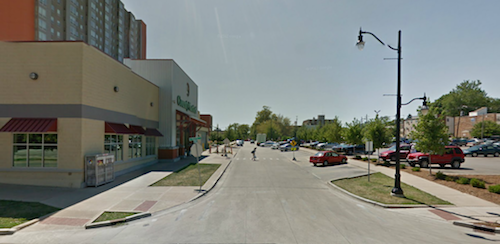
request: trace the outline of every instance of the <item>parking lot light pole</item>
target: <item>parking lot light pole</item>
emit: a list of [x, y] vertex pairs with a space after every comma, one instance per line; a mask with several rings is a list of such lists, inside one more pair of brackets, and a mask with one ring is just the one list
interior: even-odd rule
[[[397, 109], [396, 118], [396, 164], [395, 183], [393, 188], [391, 191], [392, 196], [400, 197], [404, 197], [403, 190], [401, 189], [400, 168], [400, 126], [401, 92], [401, 54], [402, 50], [401, 45], [401, 30], [399, 30], [398, 35], [398, 47], [394, 48], [389, 45], [387, 45], [391, 50], [397, 51], [398, 55], [398, 60], [397, 89], [397, 104], [396, 111]], [[369, 34], [376, 38], [379, 42], [385, 46], [385, 43], [380, 40], [377, 36], [370, 32], [365, 32], [360, 28], [358, 39], [357, 46], [360, 51], [364, 48], [363, 34]]]

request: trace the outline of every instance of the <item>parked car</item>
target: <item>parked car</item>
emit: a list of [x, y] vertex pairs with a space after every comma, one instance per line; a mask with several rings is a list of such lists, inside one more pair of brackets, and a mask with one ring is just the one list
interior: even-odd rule
[[236, 145], [239, 146], [243, 146], [244, 142], [243, 140], [236, 140]]
[[310, 157], [310, 161], [315, 167], [319, 164], [325, 166], [331, 164], [346, 163], [348, 158], [344, 155], [340, 155], [336, 153], [333, 151], [321, 151], [323, 152], [319, 152], [314, 155]]
[[463, 138], [461, 139], [453, 139], [450, 143], [450, 145], [457, 146], [466, 146], [467, 144], [467, 139], [463, 139]]
[[279, 145], [280, 146], [278, 143], [274, 143], [271, 147], [271, 149], [279, 149]]
[[250, 140], [250, 143], [253, 144], [255, 143], [254, 140]]
[[275, 143], [272, 141], [267, 141], [262, 143], [258, 146], [265, 147], [270, 147]]
[[[379, 158], [384, 161], [396, 161], [397, 157], [396, 156], [396, 146], [393, 146], [387, 150], [380, 153]], [[411, 149], [411, 145], [409, 144], [403, 144], [401, 145], [400, 146], [400, 159], [406, 159]]]
[[476, 138], [471, 138], [473, 139], [470, 139], [466, 142], [468, 143], [465, 145], [470, 147], [478, 145], [482, 143], [482, 141], [481, 140]]
[[482, 155], [486, 157], [489, 155], [493, 155], [494, 157], [498, 157], [500, 154], [500, 147], [496, 146], [492, 144], [484, 144], [480, 145], [474, 146], [464, 150], [464, 154], [466, 155], [470, 155], [473, 157], [477, 157], [478, 155]]
[[417, 163], [420, 167], [425, 168], [429, 167], [429, 164], [439, 164], [440, 167], [443, 168], [448, 164], [450, 164], [452, 168], [458, 169], [465, 160], [465, 156], [462, 150], [457, 146], [446, 146], [444, 155], [431, 155], [429, 160], [429, 155], [421, 152], [412, 153], [408, 154], [407, 159], [408, 162], [413, 168]]
[[280, 151], [282, 152], [289, 151], [293, 148], [295, 148], [295, 150], [299, 150], [299, 147], [297, 146], [291, 146], [291, 144], [287, 144], [289, 143], [285, 144], [284, 144], [280, 146]]

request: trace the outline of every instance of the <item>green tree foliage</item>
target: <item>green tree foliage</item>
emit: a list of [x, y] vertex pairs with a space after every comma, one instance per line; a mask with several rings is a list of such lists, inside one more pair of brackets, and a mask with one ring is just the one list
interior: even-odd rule
[[376, 118], [371, 120], [365, 125], [363, 133], [365, 138], [370, 141], [373, 141], [373, 147], [374, 149], [378, 148], [382, 148], [384, 144], [391, 142], [392, 138], [390, 128], [390, 126], [387, 126], [389, 122], [388, 122], [386, 117], [380, 118], [377, 114]]
[[480, 122], [475, 124], [471, 132], [471, 135], [476, 138], [490, 137], [494, 135], [500, 135], [500, 125], [492, 121], [483, 121], [485, 122]]
[[[227, 138], [232, 141], [239, 139], [244, 139], [248, 138], [249, 132], [249, 125], [243, 124], [233, 123], [228, 126], [226, 130], [222, 136], [223, 141], [226, 137]], [[210, 135], [213, 136], [214, 132]]]
[[446, 146], [449, 141], [448, 130], [446, 125], [444, 116], [438, 117], [436, 110], [431, 108], [427, 114], [423, 116], [420, 112], [419, 118], [419, 122], [416, 126], [415, 129], [411, 134], [411, 138], [418, 141], [416, 145], [417, 150], [425, 153], [436, 154], [443, 154]]
[[290, 123], [290, 119], [278, 114], [279, 115], [272, 113], [269, 106], [263, 106], [263, 110], [258, 111], [254, 122], [250, 128], [250, 137], [255, 138], [258, 133], [265, 133], [269, 139], [273, 139], [274, 140], [288, 138], [293, 136], [293, 127]]
[[360, 121], [355, 118], [351, 123], [346, 123], [346, 126], [343, 131], [344, 133], [343, 138], [344, 136], [345, 142], [346, 142], [350, 144], [354, 144], [356, 145], [363, 144], [363, 137], [364, 139], [363, 130], [363, 125]]
[[482, 107], [489, 107], [491, 112], [500, 112], [500, 100], [487, 97], [487, 93], [479, 87], [482, 83], [478, 80], [474, 81], [465, 80], [449, 93], [442, 96], [433, 103], [433, 106], [436, 110], [437, 114], [448, 116], [460, 116], [461, 112], [467, 114]]
[[250, 126], [246, 124], [241, 124], [243, 125], [239, 125], [237, 130], [239, 138], [244, 140], [245, 139], [249, 138], [250, 128]]

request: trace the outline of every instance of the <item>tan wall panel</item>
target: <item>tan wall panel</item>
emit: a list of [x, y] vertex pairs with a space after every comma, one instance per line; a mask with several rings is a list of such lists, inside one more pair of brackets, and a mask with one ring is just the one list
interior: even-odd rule
[[8, 184], [30, 185], [49, 186], [61, 187], [80, 188], [81, 186], [81, 179], [83, 179], [83, 173], [54, 172], [21, 172], [0, 172], [0, 182]]
[[[12, 133], [0, 133], [0, 168], [10, 168], [12, 167], [12, 163], [13, 157], [12, 158], [13, 150], [13, 142], [12, 144], [13, 138]], [[0, 118], [0, 128], [2, 128], [10, 119], [11, 118]]]
[[93, 120], [87, 119], [83, 119], [83, 130], [82, 143], [83, 155], [80, 160], [80, 164], [83, 166], [84, 159], [83, 156], [90, 155], [99, 154], [103, 153], [104, 149], [104, 121]]
[[152, 161], [156, 160], [156, 157], [146, 157], [148, 158], [137, 159], [120, 163], [115, 165], [114, 169], [116, 173], [117, 172], [128, 169], [132, 167], [134, 167], [151, 162]]
[[[92, 47], [87, 46], [84, 48], [83, 63], [83, 93], [85, 96], [83, 99], [83, 104], [124, 113], [135, 115], [140, 118], [151, 120], [158, 121], [158, 106], [159, 88], [145, 79], [137, 75], [124, 65], [112, 59], [108, 56]], [[114, 86], [118, 87], [119, 91], [114, 91]], [[154, 106], [149, 106], [152, 101]]]
[[[0, 88], [0, 104], [81, 104], [81, 54], [83, 43], [77, 42], [65, 43], [61, 42], [47, 43], [18, 43], [0, 42]], [[39, 75], [37, 80], [32, 80], [29, 76], [31, 72], [35, 72]]]
[[83, 130], [82, 119], [78, 118], [58, 118], [58, 169], [79, 169], [83, 170], [83, 152], [82, 135], [85, 134]]

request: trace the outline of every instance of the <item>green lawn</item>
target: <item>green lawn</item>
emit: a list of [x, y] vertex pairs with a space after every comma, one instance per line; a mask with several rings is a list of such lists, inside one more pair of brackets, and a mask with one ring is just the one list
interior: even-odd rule
[[23, 223], [43, 216], [61, 209], [43, 204], [34, 202], [8, 201], [10, 200], [0, 200], [0, 228], [10, 228]]
[[[192, 164], [184, 168], [177, 172], [171, 174], [157, 182], [150, 186], [198, 186], [200, 185], [198, 169], [196, 164]], [[211, 176], [220, 166], [220, 164], [197, 164], [200, 166], [202, 186]]]
[[137, 214], [137, 212], [105, 212], [99, 216], [94, 222], [99, 222], [111, 220], [120, 219]]
[[381, 173], [375, 173], [370, 176], [370, 181], [369, 183], [366, 176], [349, 179], [345, 179], [334, 181], [332, 183], [356, 195], [384, 204], [416, 204], [439, 205], [450, 205], [452, 204], [411, 186], [401, 183], [401, 187], [406, 198], [393, 197], [389, 194], [394, 185], [394, 179], [387, 176]]

